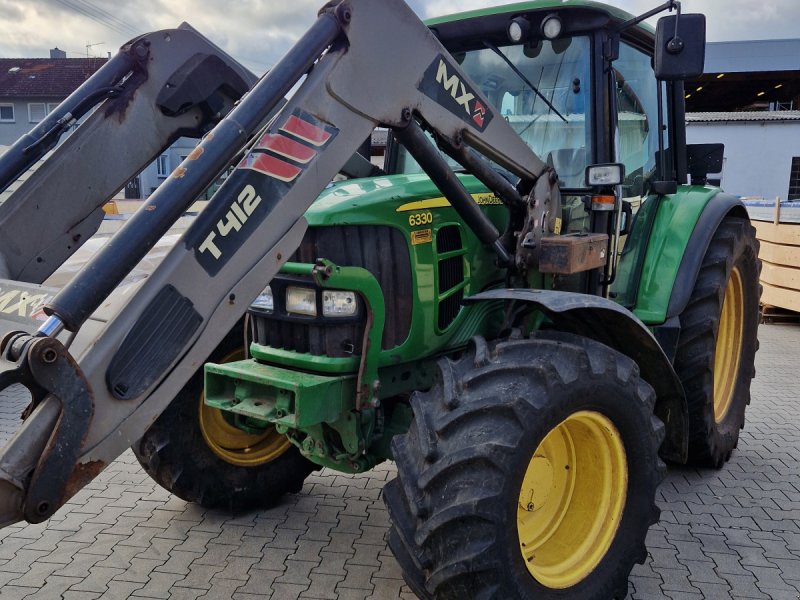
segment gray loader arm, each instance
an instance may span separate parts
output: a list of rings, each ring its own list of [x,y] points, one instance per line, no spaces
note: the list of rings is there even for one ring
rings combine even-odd
[[[297,247],[307,226],[303,213],[377,125],[390,126],[407,140],[435,182],[485,243],[493,245],[501,257],[505,252],[496,232],[471,211],[472,201],[420,131],[420,124],[451,150],[471,148],[490,159],[521,177],[530,189],[557,192],[548,168],[533,154],[402,0],[348,0],[328,3],[316,24],[211,133],[82,272],[45,307],[50,318],[34,337],[15,333],[4,338],[0,360],[0,389],[19,382],[32,390],[35,407],[22,432],[0,453],[0,522],[42,521],[142,435],[242,315],[252,301]],[[234,171],[165,259],[134,293],[111,297],[111,291],[185,208],[212,174],[230,161],[266,115],[305,73],[303,84],[267,127],[256,135]],[[76,333],[73,357],[55,336],[65,328]],[[484,161],[478,169],[487,182],[497,181]],[[497,194],[515,195],[504,179]]]
[[[255,82],[256,77],[185,23],[180,28],[147,34],[133,40],[29,134],[20,139],[0,160],[0,189],[5,189],[37,158],[46,152],[83,112],[102,102],[95,110],[0,207],[0,278],[40,284],[97,231],[103,216],[102,205],[180,136],[199,137],[211,128]]]

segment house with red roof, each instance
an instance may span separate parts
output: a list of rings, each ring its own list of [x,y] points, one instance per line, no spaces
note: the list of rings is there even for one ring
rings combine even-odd
[[[105,64],[108,58],[64,58],[59,50],[54,48],[51,52],[51,58],[0,58],[0,145],[9,146],[33,127],[61,102]]]

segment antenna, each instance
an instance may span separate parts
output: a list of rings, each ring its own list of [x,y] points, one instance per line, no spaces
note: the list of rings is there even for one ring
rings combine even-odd
[[[97,46],[106,44],[104,43],[106,42],[92,43],[88,42],[85,44],[86,52],[86,57],[89,58],[90,56],[89,52],[91,47]]]

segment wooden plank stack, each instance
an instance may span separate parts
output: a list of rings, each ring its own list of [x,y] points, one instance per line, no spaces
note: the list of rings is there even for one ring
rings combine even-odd
[[[761,303],[766,307],[776,307],[800,312],[800,223],[782,223],[776,218],[775,222],[753,221],[760,244],[759,256],[762,261],[761,281],[763,288]]]

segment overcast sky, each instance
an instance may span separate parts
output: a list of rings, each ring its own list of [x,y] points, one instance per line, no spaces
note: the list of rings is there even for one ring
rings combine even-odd
[[[47,57],[49,49],[56,46],[67,51],[69,57],[87,56],[99,56],[115,53],[121,44],[139,33],[177,26],[181,21],[187,21],[251,69],[260,73],[273,64],[312,22],[324,0],[131,0],[124,1],[93,0],[0,0],[0,57]],[[798,0],[684,0],[684,12],[705,12],[708,18],[708,40],[713,41],[799,37],[800,7]],[[423,19],[464,10],[508,3],[502,0],[407,0]],[[660,0],[609,0],[612,4],[634,13],[640,13],[657,5]]]

